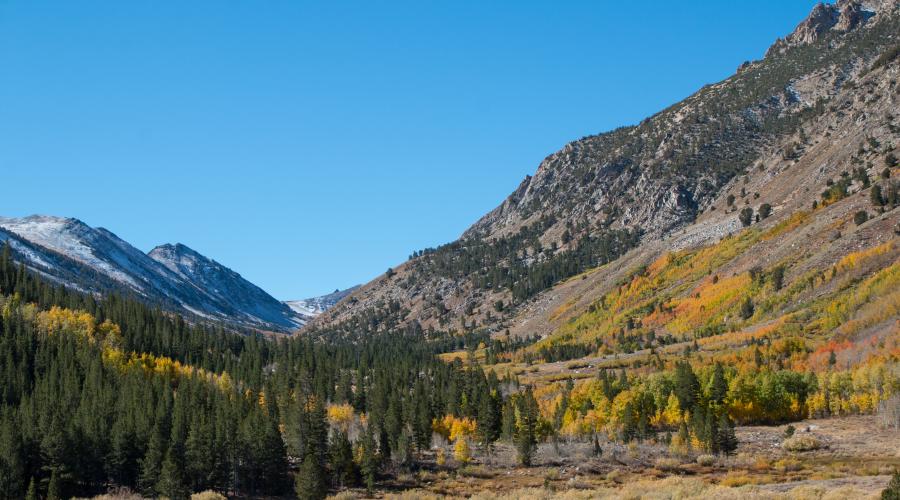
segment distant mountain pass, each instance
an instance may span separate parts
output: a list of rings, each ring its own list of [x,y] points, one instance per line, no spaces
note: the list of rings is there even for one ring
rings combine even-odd
[[[329,309],[354,291],[359,288],[359,285],[343,290],[336,290],[329,294],[311,298],[284,302],[288,306],[296,313],[306,318],[312,318],[324,312]]]

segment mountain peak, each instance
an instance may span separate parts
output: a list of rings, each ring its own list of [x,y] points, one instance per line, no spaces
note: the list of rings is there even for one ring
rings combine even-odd
[[[863,25],[876,14],[893,10],[900,4],[899,0],[840,0],[835,3],[819,3],[815,5],[809,15],[787,37],[777,40],[767,51],[766,56],[782,52],[788,48],[814,43],[832,31],[847,33]]]
[[[154,248],[147,254],[153,259],[159,261],[172,259],[178,257],[188,256],[204,260],[211,260],[187,246],[181,243],[165,243]]]

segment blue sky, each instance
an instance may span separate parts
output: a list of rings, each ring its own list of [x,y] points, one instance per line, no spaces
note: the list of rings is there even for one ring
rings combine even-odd
[[[181,242],[232,268],[281,299],[301,298],[364,282],[405,259],[411,251],[453,240],[476,219],[502,201],[543,158],[571,140],[635,122],[692,93],[701,86],[728,77],[743,60],[760,58],[776,37],[787,35],[815,4],[811,1],[571,2],[397,1],[35,2],[0,0],[0,215],[17,216],[38,213],[78,217],[91,225],[105,227],[145,251],[164,242]]]

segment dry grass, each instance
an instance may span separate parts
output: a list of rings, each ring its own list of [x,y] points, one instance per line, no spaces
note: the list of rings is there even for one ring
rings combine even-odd
[[[479,492],[467,497],[477,500],[577,500],[600,499],[638,499],[659,500],[715,498],[719,500],[735,500],[742,499],[761,500],[816,499],[843,500],[849,498],[878,498],[877,493],[852,486],[845,486],[834,488],[804,485],[773,490],[751,485],[736,487],[711,484],[695,478],[671,477],[659,480],[642,480],[631,482],[621,487],[608,487],[589,489],[572,489],[564,491],[557,491],[547,488],[521,488],[500,492]],[[410,491],[399,494],[385,496],[385,498],[399,500],[434,500],[459,497],[448,497],[422,491]]]
[[[143,500],[143,497],[127,488],[117,488],[107,493],[93,498],[92,500]]]
[[[786,450],[792,452],[804,452],[816,450],[822,448],[822,442],[817,438],[810,435],[795,435],[785,440],[781,446]]]
[[[665,471],[674,471],[680,469],[681,462],[679,459],[671,457],[660,457],[655,460],[654,464],[656,468]]]
[[[798,471],[802,469],[802,465],[800,461],[796,459],[792,458],[787,458],[776,461],[773,465],[774,469],[782,473]]]
[[[208,490],[199,493],[195,493],[191,495],[190,500],[227,500],[226,496],[214,491]]]

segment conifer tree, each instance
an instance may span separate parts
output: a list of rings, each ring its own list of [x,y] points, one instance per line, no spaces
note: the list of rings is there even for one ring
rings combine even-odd
[[[675,371],[675,385],[674,392],[679,401],[680,408],[684,411],[691,411],[695,405],[697,401],[700,389],[700,384],[689,363],[685,361],[676,362]]]
[[[751,298],[747,297],[741,304],[739,313],[741,318],[746,320],[752,317],[755,311],[755,307]]]
[[[51,473],[48,485],[47,490],[46,500],[61,500],[62,498],[61,487],[59,483],[59,477],[58,473],[55,468]]]
[[[537,445],[536,432],[538,413],[538,406],[530,386],[528,386],[525,391],[518,399],[516,434],[516,444],[518,461],[522,465],[527,467],[531,465]]]
[[[111,430],[111,449],[106,461],[107,474],[114,483],[121,485],[130,487],[135,485],[136,479],[135,473],[137,469],[138,454],[139,452],[135,446],[136,437],[125,429],[124,419],[117,419]]]
[[[359,473],[353,459],[353,455],[352,446],[345,432],[341,431],[337,431],[332,436],[330,448],[330,463],[334,476],[335,483],[340,487],[346,487],[355,486],[358,482]]]
[[[308,454],[304,459],[297,474],[295,482],[295,493],[300,500],[319,500],[325,498],[327,491],[323,475],[323,471],[314,455]]]
[[[739,216],[740,221],[744,227],[750,226],[753,221],[753,217],[754,213],[752,208],[746,207],[740,211]]]
[[[167,497],[173,500],[179,500],[188,497],[188,492],[184,484],[183,469],[183,462],[177,457],[178,453],[175,446],[170,446],[163,461],[160,472],[159,479],[156,488],[160,495]]]
[[[887,487],[882,491],[881,496],[881,500],[900,500],[900,470],[896,470],[893,474],[891,479]]]
[[[0,498],[16,498],[21,495],[22,489],[26,486],[22,483],[25,473],[25,466],[22,455],[22,445],[20,435],[20,431],[14,428],[13,416],[4,411],[3,416],[0,420]]]
[[[479,408],[477,423],[477,430],[482,443],[486,450],[490,450],[494,442],[499,439],[501,432],[501,401],[496,391],[482,393],[481,401]]]
[[[157,486],[160,476],[165,450],[160,426],[156,425],[152,430],[146,453],[141,461],[141,471],[139,480],[139,484],[142,492],[148,496],[153,496],[158,493]]]
[[[375,450],[376,446],[371,423],[366,428],[362,437],[360,445],[362,449],[361,453],[360,468],[366,488],[369,493],[373,492],[378,467],[378,463]]]
[[[718,405],[723,404],[728,392],[728,385],[725,379],[723,367],[721,363],[716,363],[713,373],[713,376],[710,387],[710,401]]]
[[[719,417],[718,432],[717,438],[719,451],[726,454],[730,453],[737,449],[738,444],[733,423],[726,413],[722,412],[721,416]]]
[[[31,477],[27,490],[25,497],[25,500],[39,500],[36,484],[34,477]],[[8,498],[13,498],[12,496]]]

